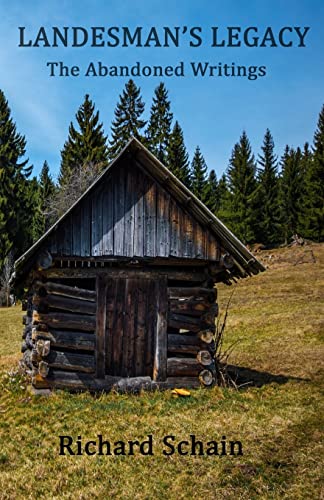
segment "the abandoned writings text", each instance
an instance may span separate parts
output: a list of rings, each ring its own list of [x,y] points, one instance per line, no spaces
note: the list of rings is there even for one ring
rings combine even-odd
[[[67,65],[62,61],[50,61],[46,64],[49,70],[49,76],[54,77],[79,77],[77,76],[110,78],[119,77],[183,77],[187,76],[208,78],[209,77],[221,78],[236,77],[244,77],[251,81],[267,75],[267,66],[247,65],[249,66],[233,63],[223,63],[219,62],[215,64],[207,61],[190,62],[186,63],[182,61],[174,65],[143,65],[138,61],[131,65],[109,65],[99,61],[95,62],[91,62],[84,68],[77,65]]]

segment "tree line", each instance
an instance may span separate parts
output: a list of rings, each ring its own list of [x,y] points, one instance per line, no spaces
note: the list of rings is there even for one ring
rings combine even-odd
[[[61,152],[61,162],[58,180],[54,183],[47,160],[43,165],[39,178],[32,176],[33,168],[25,158],[26,150],[26,138],[19,133],[11,115],[10,107],[4,94],[0,89],[0,270],[4,265],[9,255],[17,258],[53,224],[85,190],[108,164],[123,148],[131,136],[135,136],[181,181],[246,244],[257,242],[270,246],[288,242],[294,233],[315,241],[324,241],[324,105],[320,113],[312,145],[306,144],[295,149],[287,145],[280,158],[276,155],[273,137],[269,129],[266,130],[259,155],[254,155],[245,130],[233,148],[227,169],[218,180],[215,169],[209,170],[200,147],[196,147],[191,162],[186,148],[183,131],[178,121],[174,119],[166,87],[162,82],[155,89],[148,120],[144,120],[145,105],[142,98],[140,89],[133,80],[129,80],[120,95],[115,110],[109,139],[105,134],[99,113],[90,97],[86,95],[75,116],[75,121],[70,123],[68,135]]]

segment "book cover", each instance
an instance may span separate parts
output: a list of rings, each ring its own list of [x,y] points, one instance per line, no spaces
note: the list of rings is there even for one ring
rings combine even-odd
[[[233,498],[320,498],[323,493],[322,471],[321,388],[323,370],[322,313],[323,294],[324,184],[323,30],[324,8],[320,1],[168,1],[14,1],[0,0],[0,473],[0,498]]]

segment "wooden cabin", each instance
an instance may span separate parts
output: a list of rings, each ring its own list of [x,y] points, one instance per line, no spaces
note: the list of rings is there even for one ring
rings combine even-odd
[[[228,282],[264,271],[263,267],[237,238],[166,168],[134,137],[118,156],[79,199],[15,264],[15,281],[23,284],[26,290],[23,342],[23,363],[31,376],[34,388],[66,388],[72,390],[135,390],[141,388],[211,385],[215,383],[214,344],[215,321],[218,311],[215,283]]]

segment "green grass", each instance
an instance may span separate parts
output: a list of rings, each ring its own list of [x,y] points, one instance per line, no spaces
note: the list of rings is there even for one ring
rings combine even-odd
[[[308,248],[273,251],[273,265],[266,273],[240,282],[236,287],[230,308],[226,331],[226,346],[241,338],[230,360],[232,364],[250,369],[259,383],[268,382],[260,387],[245,387],[239,390],[217,388],[191,391],[191,398],[174,399],[170,392],[144,393],[138,396],[111,394],[94,397],[86,393],[74,395],[59,391],[48,397],[30,396],[23,378],[7,373],[18,364],[22,329],[20,308],[0,309],[0,334],[2,351],[0,361],[0,499],[27,498],[110,498],[157,499],[178,498],[289,499],[322,498],[323,447],[321,437],[323,350],[324,246],[312,246],[317,262],[294,265],[303,251],[307,257]],[[82,434],[83,440],[94,439],[98,433],[112,441],[144,438],[149,434],[154,434],[155,456],[59,456],[59,434],[76,437]],[[174,434],[180,441],[192,434],[203,441],[218,440],[224,435],[230,440],[241,440],[244,456],[163,456],[160,442],[166,434]],[[222,311],[232,288],[219,286],[219,301]],[[260,256],[267,263],[267,254]]]

